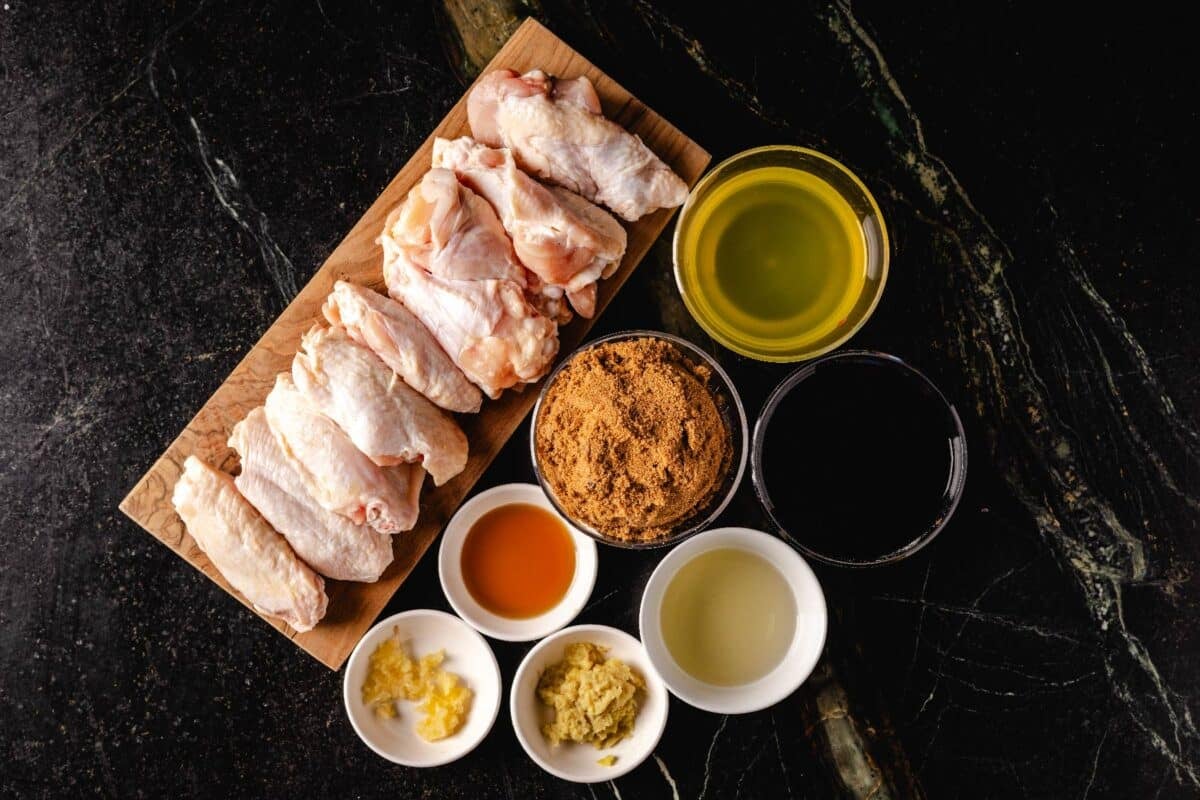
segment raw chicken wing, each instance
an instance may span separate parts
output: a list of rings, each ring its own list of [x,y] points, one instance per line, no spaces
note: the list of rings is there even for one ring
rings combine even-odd
[[[439,406],[450,411],[472,413],[479,411],[482,399],[480,391],[462,373],[421,322],[399,303],[385,295],[354,284],[337,281],[323,308],[324,315],[333,325],[341,325],[352,339],[368,347],[411,387]]]
[[[438,486],[462,471],[467,461],[468,447],[466,436],[452,418],[410,387],[367,347],[357,343],[340,327],[326,328],[315,326],[302,338],[301,348],[293,360],[292,377],[296,386],[314,408],[337,423],[360,451],[380,466],[420,462]]]
[[[565,292],[577,312],[588,318],[594,315],[596,281],[611,274],[618,266],[626,248],[626,233],[615,218],[590,202],[566,189],[542,185],[519,169],[509,150],[488,148],[466,136],[453,140],[436,138],[433,149],[433,167],[453,169],[460,181],[487,200],[499,216],[521,262],[540,279],[542,292],[556,298]]]
[[[535,382],[546,373],[558,348],[557,325],[531,305],[526,296],[525,270],[517,261],[500,221],[486,201],[458,182],[452,171],[433,169],[412,190],[402,205],[390,213],[380,239],[384,253],[384,276],[390,293],[421,321],[467,377],[493,399],[515,384]]]
[[[366,523],[381,533],[390,534],[411,529],[417,520],[419,494],[425,471],[418,466],[405,464],[392,467],[380,467],[359,451],[338,425],[311,405],[286,373],[281,373],[266,400],[265,409],[268,422],[286,456],[302,477],[310,494],[323,508],[346,517],[358,524]]]
[[[229,584],[259,612],[282,619],[299,632],[311,630],[325,614],[328,602],[322,578],[298,559],[286,540],[273,530],[235,487],[229,476],[212,468],[194,456],[187,456],[182,474],[174,488],[172,501],[191,537]]]
[[[459,185],[455,175],[451,170],[431,169],[410,192],[403,203],[389,216],[382,239],[385,259],[399,246],[407,247],[424,270],[441,279],[451,281],[483,281],[492,280],[510,282],[522,290],[527,287],[527,272],[517,258],[499,218],[485,199]]]
[[[309,494],[302,476],[286,456],[269,427],[264,409],[259,406],[235,426],[228,444],[240,454],[241,473],[233,480],[238,490],[288,542],[299,557],[317,572],[337,580],[374,582],[394,559],[391,537],[322,508]]]
[[[586,76],[570,80],[555,79],[538,70],[521,75],[511,70],[497,70],[483,77],[468,96],[468,115],[473,137],[487,145],[512,149],[519,166],[537,176],[571,190],[596,203],[606,206],[629,222],[659,208],[673,208],[682,204],[688,195],[688,186],[637,137],[603,116],[596,92]]]

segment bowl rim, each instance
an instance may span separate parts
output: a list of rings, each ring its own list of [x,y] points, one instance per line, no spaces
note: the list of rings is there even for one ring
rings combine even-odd
[[[743,479],[749,460],[750,427],[743,402],[734,381],[715,358],[695,344],[680,336],[650,329],[633,329],[611,333],[582,344],[560,361],[545,379],[531,413],[529,443],[531,462],[537,483],[558,513],[574,527],[601,543],[625,549],[642,550],[671,546],[700,532],[718,518],[731,503]],[[677,346],[709,367],[720,379],[726,392],[732,399],[737,423],[741,437],[741,447],[732,481],[724,497],[704,517],[697,517],[686,527],[669,535],[646,541],[624,541],[609,537],[573,517],[559,504],[548,484],[538,462],[536,434],[540,411],[549,390],[562,370],[582,353],[607,342],[641,338],[663,339]],[[730,431],[731,441],[735,432]]]
[[[343,677],[343,705],[352,728],[361,741],[373,752],[390,762],[413,768],[431,768],[445,765],[458,760],[472,752],[488,737],[494,727],[504,696],[502,675],[494,651],[482,635],[459,617],[438,609],[416,608],[396,613],[378,621],[359,640],[346,662]],[[376,745],[361,728],[352,707],[353,698],[350,683],[352,665],[362,658],[361,652],[370,638],[381,628],[393,625],[403,620],[421,616],[428,616],[459,625],[471,636],[476,638],[489,657],[490,671],[485,669],[495,682],[496,698],[490,711],[490,718],[474,740],[457,749],[448,750],[446,757],[427,762],[415,763]],[[476,710],[473,703],[472,713]]]
[[[828,565],[851,568],[869,568],[895,563],[907,558],[929,545],[949,523],[964,495],[968,464],[968,456],[965,429],[956,408],[927,375],[900,357],[880,351],[868,349],[849,349],[819,357],[794,369],[771,391],[755,422],[751,445],[751,482],[762,509],[782,538],[809,557]],[[903,546],[873,559],[859,560],[840,558],[815,550],[791,532],[777,517],[767,491],[762,461],[766,430],[775,411],[784,397],[799,384],[813,375],[819,367],[845,359],[857,359],[900,371],[916,379],[930,390],[948,414],[956,434],[951,452],[951,471],[947,498],[940,507],[938,517],[923,531]]]
[[[443,530],[438,555],[438,574],[444,596],[457,615],[469,626],[490,638],[511,642],[526,642],[538,640],[567,626],[581,613],[593,593],[598,573],[598,556],[596,542],[560,513],[537,484],[526,482],[513,482],[492,487],[475,495],[459,506]],[[531,504],[544,509],[562,522],[571,538],[577,553],[575,573],[562,599],[550,609],[534,617],[509,620],[489,611],[476,601],[464,584],[462,590],[451,591],[448,581],[449,558],[460,557],[467,530],[460,536],[455,532],[462,518],[477,511],[480,516],[504,504],[520,502]],[[501,619],[521,632],[506,633],[496,628],[490,621],[491,617]],[[528,494],[528,498],[496,503],[496,496],[516,492]],[[453,554],[449,550],[452,538],[458,539]],[[574,602],[567,603],[574,593]],[[586,585],[586,591],[576,588]]]
[[[579,783],[585,781],[539,757],[528,741],[524,731],[518,722],[518,689],[524,676],[532,667],[533,659],[544,651],[561,642],[563,638],[577,634],[600,633],[607,636],[625,640],[639,648],[649,669],[641,670],[648,686],[653,682],[658,684],[664,697],[661,716],[644,756],[637,759],[622,759],[605,773],[602,781],[613,780],[624,776],[645,762],[654,752],[663,737],[669,716],[671,690],[658,671],[640,638],[613,626],[591,623],[568,626],[542,639],[524,655],[514,672],[508,694],[511,724],[515,735],[522,748],[532,761],[548,773],[564,780]]]
[[[768,363],[795,363],[818,358],[842,346],[854,336],[873,315],[883,295],[890,272],[891,244],[887,223],[875,197],[860,178],[842,162],[818,150],[797,145],[777,144],[760,146],[740,151],[724,159],[706,173],[690,191],[676,218],[672,241],[672,265],[676,286],[691,316],[704,331],[721,345],[743,356]],[[744,346],[713,330],[702,320],[693,301],[684,287],[680,264],[681,234],[686,219],[700,193],[723,176],[730,167],[747,158],[761,154],[780,152],[797,153],[813,157],[828,164],[844,174],[861,192],[878,221],[881,244],[880,280],[870,303],[858,321],[837,338],[821,348],[798,355],[780,355],[763,353]]]
[[[668,553],[655,568],[644,588],[638,611],[639,633],[648,656],[669,691],[681,701],[706,712],[726,714],[746,714],[761,711],[787,699],[811,676],[823,654],[828,635],[828,602],[822,585],[811,565],[785,540],[764,531],[743,526],[730,526],[708,530]],[[733,687],[712,687],[725,695],[723,699],[706,700],[673,684],[667,672],[660,668],[656,654],[687,675],[686,671],[676,663],[665,643],[659,615],[651,612],[660,610],[662,596],[674,575],[693,559],[704,553],[725,547],[745,549],[762,557],[778,569],[778,558],[790,560],[802,576],[801,580],[811,584],[817,602],[803,608],[797,603],[797,614],[806,611],[818,616],[820,629],[811,658],[800,664],[782,663],[765,676],[752,683]],[[761,691],[756,700],[746,701],[747,689],[775,674],[780,668],[787,677],[774,692]],[[781,573],[795,595],[796,585],[781,568]],[[659,606],[651,610],[649,603],[652,594],[659,596]],[[798,625],[793,636],[793,644],[803,636],[802,627]]]

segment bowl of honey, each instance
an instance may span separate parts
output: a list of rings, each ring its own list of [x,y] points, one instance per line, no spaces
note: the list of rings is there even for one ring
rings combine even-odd
[[[736,154],[715,167],[694,187],[678,218],[673,245],[676,282],[689,312],[711,337],[734,352],[763,361],[790,362],[814,358],[843,344],[866,323],[880,300],[889,270],[889,239],[881,210],[865,184],[849,169],[831,157],[804,147],[778,145],[755,148]]]
[[[479,494],[460,507],[444,531],[439,554],[439,575],[444,593],[456,613],[473,628],[491,638],[508,641],[534,641],[566,626],[579,614],[593,591],[597,573],[597,550],[595,542],[566,521],[548,501],[539,487],[533,484],[515,483],[494,487]]]

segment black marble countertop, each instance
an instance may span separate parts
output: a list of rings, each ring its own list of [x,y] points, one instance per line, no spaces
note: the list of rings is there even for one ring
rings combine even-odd
[[[487,742],[457,764],[419,772],[379,760],[354,736],[341,707],[341,677],[306,656],[117,512],[117,503],[276,316],[463,90],[461,77],[498,29],[508,3],[48,3],[6,0],[0,13],[0,305],[4,310],[0,386],[0,795],[432,797],[892,797],[1183,798],[1200,794],[1200,393],[1195,178],[1196,76],[1184,19],[1097,7],[1057,20],[1041,5],[861,2],[770,7],[608,0],[533,3],[532,13],[719,158],[749,146],[782,141],[818,147],[851,165],[875,191],[893,231],[893,270],[881,307],[853,344],[896,352],[930,374],[959,408],[971,438],[967,498],[937,542],[899,567],[849,572],[819,568],[833,611],[828,652],[819,670],[793,698],[763,713],[721,718],[676,703],[655,756],[625,778],[588,788],[546,776],[520,750],[503,711]],[[677,302],[666,244],[659,242],[594,332],[638,326],[678,330],[712,350],[747,387],[769,386],[787,370],[739,359],[702,337]],[[581,619],[633,629],[640,588],[661,554],[602,551],[598,589]],[[426,558],[387,608],[445,607],[432,558]],[[521,430],[478,487],[532,477]],[[751,493],[743,490],[725,521],[761,524]],[[527,647],[496,645],[506,681]],[[751,388],[746,399],[753,414],[764,398]]]

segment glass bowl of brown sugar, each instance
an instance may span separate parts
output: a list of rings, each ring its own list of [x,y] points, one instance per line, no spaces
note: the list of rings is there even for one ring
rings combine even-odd
[[[534,409],[529,442],[536,478],[552,505],[577,528],[603,543],[625,548],[642,549],[671,545],[707,528],[729,505],[745,471],[748,455],[748,425],[742,401],[728,374],[710,355],[684,339],[661,331],[635,330],[604,336],[581,347],[564,359],[547,378]]]

